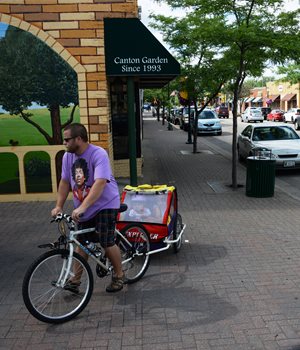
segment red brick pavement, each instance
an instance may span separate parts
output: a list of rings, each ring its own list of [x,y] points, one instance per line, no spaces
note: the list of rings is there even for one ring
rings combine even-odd
[[[184,154],[180,151],[191,151],[191,146],[185,144],[187,136],[182,130],[167,131],[167,126],[152,120],[144,120],[143,154],[145,159],[144,176],[139,183],[169,183],[177,186],[179,197],[179,210],[187,226],[182,249],[176,256],[171,250],[154,256],[149,269],[141,281],[114,295],[104,293],[108,279],[96,279],[94,294],[87,308],[75,319],[62,325],[50,325],[41,323],[29,315],[23,304],[21,294],[22,279],[27,266],[40,252],[36,245],[56,238],[55,227],[49,224],[49,213],[53,203],[45,202],[11,203],[0,203],[1,232],[0,325],[0,349],[106,349],[139,350],[190,349],[219,350],[300,349],[300,236],[297,229],[299,225],[299,201],[276,188],[275,196],[271,198],[250,198],[245,195],[245,187],[233,192],[227,185],[231,183],[231,162],[210,148],[199,137],[198,154]],[[245,170],[239,167],[239,183],[245,184]],[[127,181],[120,180],[121,185]]]

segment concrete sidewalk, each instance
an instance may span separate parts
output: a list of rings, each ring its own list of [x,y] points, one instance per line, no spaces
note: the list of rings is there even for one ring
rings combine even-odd
[[[0,335],[0,349],[120,349],[124,350],[153,349],[192,349],[219,350],[276,349],[293,350],[300,349],[300,268],[299,201],[276,188],[275,196],[271,198],[250,198],[245,195],[245,187],[234,191],[228,186],[231,182],[231,165],[230,161],[198,139],[198,154],[191,154],[192,146],[185,144],[188,135],[180,130],[168,131],[167,126],[149,118],[144,120],[143,154],[145,159],[142,183],[164,183],[177,185],[179,199],[179,211],[187,225],[182,250],[176,255],[170,250],[153,256],[149,269],[141,281],[114,295],[107,294],[104,289],[109,279],[96,279],[93,297],[84,312],[71,322],[56,326],[41,323],[29,315],[23,304],[21,293],[22,280],[27,266],[40,252],[36,245],[56,239],[56,227],[49,224],[49,213],[54,203],[0,203],[1,223]],[[241,167],[239,171],[238,182],[245,185],[245,170]],[[121,185],[129,183],[124,179],[119,181]]]

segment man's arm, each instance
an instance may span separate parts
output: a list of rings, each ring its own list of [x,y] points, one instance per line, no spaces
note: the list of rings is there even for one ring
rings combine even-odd
[[[56,206],[51,212],[51,214],[53,217],[62,212],[64,204],[68,196],[69,192],[69,184],[67,180],[61,179],[59,184],[58,193],[57,199]]]
[[[84,214],[85,211],[96,202],[97,199],[101,196],[105,186],[106,186],[107,180],[105,179],[96,179],[92,186],[88,195],[83,201],[81,205],[76,209],[72,212],[72,218],[77,221],[79,220],[80,215]]]

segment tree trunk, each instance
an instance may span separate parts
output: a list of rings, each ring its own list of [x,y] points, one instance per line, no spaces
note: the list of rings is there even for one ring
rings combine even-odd
[[[232,147],[232,187],[235,191],[236,190],[238,186],[237,181],[237,125],[238,99],[240,95],[241,89],[246,76],[246,71],[244,67],[244,50],[245,49],[241,48],[241,56],[239,66],[239,72],[234,84],[234,88],[233,109],[233,124]]]
[[[232,109],[233,115],[233,125],[232,144],[232,187],[233,189],[237,189],[237,112],[238,92],[238,85],[236,85],[234,92],[233,107],[233,111]]]
[[[163,108],[162,113],[162,125],[165,125],[165,106],[163,103],[163,107],[161,108]]]
[[[197,101],[195,98],[194,105],[195,107],[193,125],[193,153],[197,153],[197,146],[198,128],[198,114],[197,105]]]
[[[53,144],[58,145],[63,144],[62,132],[61,131],[62,129],[60,115],[60,109],[59,105],[54,105],[49,108],[50,112],[51,122],[53,137]]]
[[[156,108],[157,120],[159,123],[160,119],[160,106],[159,104]]]

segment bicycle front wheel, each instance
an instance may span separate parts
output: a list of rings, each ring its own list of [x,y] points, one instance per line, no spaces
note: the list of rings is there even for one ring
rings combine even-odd
[[[124,237],[117,235],[116,243],[119,247],[121,252],[122,262],[122,267],[125,273],[128,285],[141,279],[147,270],[149,266],[150,260],[150,255],[146,254],[150,252],[150,238],[149,234],[145,228],[140,224],[130,224],[124,228],[121,232]]]
[[[58,249],[47,252],[36,259],[29,268],[24,277],[22,291],[24,302],[29,312],[36,318],[41,321],[49,323],[61,323],[70,320],[80,313],[87,305],[91,297],[93,289],[93,277],[91,269],[88,264],[78,253],[74,252],[68,277],[66,276],[69,251],[62,249]],[[81,275],[79,287],[70,289],[70,284],[61,285],[63,277],[71,278],[75,276],[75,270],[77,275]]]

